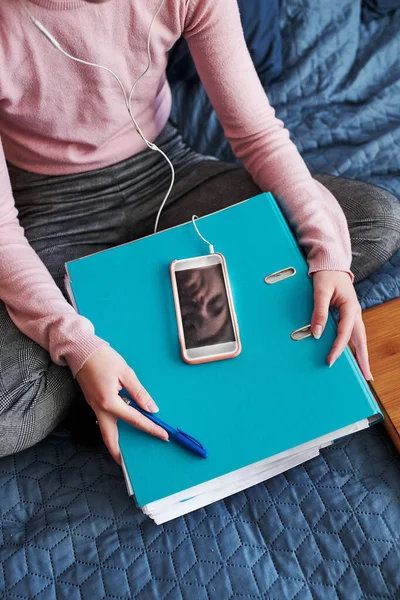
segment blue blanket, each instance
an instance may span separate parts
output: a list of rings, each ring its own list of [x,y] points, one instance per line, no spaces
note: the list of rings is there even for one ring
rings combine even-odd
[[[159,527],[137,510],[127,495],[120,470],[103,447],[91,451],[74,443],[62,427],[33,449],[0,460],[0,597],[5,600],[129,600],[226,600],[230,599],[305,600],[395,600],[400,598],[400,461],[381,425],[342,440],[305,465],[199,511]],[[291,0],[282,4],[283,75],[268,86],[270,98],[288,127],[311,169],[373,181],[400,195],[400,162],[399,43],[400,11],[364,24],[360,22],[360,3],[355,0],[340,0],[322,3],[316,0]],[[204,152],[212,152],[223,158],[232,158],[216,120],[199,87],[193,82],[174,83],[175,117],[188,140]],[[399,294],[400,284],[400,253],[378,273],[357,287],[365,307]]]
[[[400,597],[400,461],[381,425],[344,439],[315,459],[271,480],[162,526],[157,526],[136,509],[127,494],[120,469],[105,450],[89,451],[73,444],[64,431],[59,430],[35,448],[0,461],[0,505],[2,514],[0,534],[0,597],[4,600],[98,600],[226,600],[230,599],[309,600],[395,600]]]

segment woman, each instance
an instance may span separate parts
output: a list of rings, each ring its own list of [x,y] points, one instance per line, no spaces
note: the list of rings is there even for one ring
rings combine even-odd
[[[26,8],[58,42],[49,41],[18,0],[3,0],[0,5],[1,80],[0,85],[0,131],[8,166],[1,154],[0,193],[0,446],[0,455],[16,452],[41,440],[66,414],[79,385],[95,414],[104,440],[114,459],[120,463],[116,419],[121,418],[166,440],[168,435],[119,399],[118,390],[124,385],[142,407],[155,412],[158,408],[126,362],[94,333],[91,323],[75,313],[61,292],[64,262],[152,233],[154,219],[169,184],[170,170],[158,153],[150,151],[133,127],[116,80],[109,72],[74,61],[62,54],[57,44],[70,55],[111,68],[128,91],[147,65],[147,36],[151,21],[160,9],[151,31],[152,66],[135,87],[131,110],[146,138],[154,142],[174,163],[177,181],[160,221],[161,229],[219,209],[268,189],[275,194],[307,254],[315,291],[312,331],[317,339],[323,332],[330,304],[337,305],[341,314],[338,336],[327,360],[332,365],[351,337],[365,378],[371,379],[364,328],[353,284],[353,272],[359,280],[378,268],[399,246],[399,205],[393,196],[373,186],[327,176],[313,179],[267,99],[247,53],[235,0],[151,0],[25,0]],[[182,33],[187,39],[199,73],[235,152],[247,170],[198,155],[185,145],[168,120],[171,98],[165,75],[168,51]],[[348,219],[353,245],[353,256],[344,210]]]

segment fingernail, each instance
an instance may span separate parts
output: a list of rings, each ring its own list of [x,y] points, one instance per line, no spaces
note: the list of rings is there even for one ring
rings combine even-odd
[[[323,327],[320,325],[316,325],[314,329],[313,334],[314,338],[318,340],[321,336],[323,331]]]
[[[372,373],[369,378],[369,381],[374,381],[374,376],[373,378]]]
[[[336,359],[332,360],[328,363],[330,369],[332,366],[333,366],[336,361]]]
[[[158,412],[159,410],[158,406],[156,404],[153,400],[150,400],[147,405],[147,411],[150,412],[155,413],[153,412]]]

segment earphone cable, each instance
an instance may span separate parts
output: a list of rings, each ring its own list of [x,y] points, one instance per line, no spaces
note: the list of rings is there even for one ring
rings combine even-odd
[[[65,51],[59,43],[33,15],[25,4],[24,0],[20,0],[21,5],[28,16],[33,23],[63,55],[74,61],[82,64],[100,69],[109,73],[114,77],[121,89],[125,100],[125,104],[136,131],[149,149],[158,152],[167,162],[171,170],[171,181],[168,189],[158,211],[155,222],[154,233],[157,232],[158,226],[162,211],[171,193],[175,180],[175,171],[172,162],[164,152],[155,144],[147,140],[133,115],[131,105],[132,95],[137,84],[147,73],[150,70],[152,62],[151,57],[151,33],[152,27],[165,1],[166,0],[162,0],[150,23],[147,40],[147,51],[148,63],[144,72],[137,78],[132,87],[128,98],[125,88],[120,79],[110,68],[78,58]]]

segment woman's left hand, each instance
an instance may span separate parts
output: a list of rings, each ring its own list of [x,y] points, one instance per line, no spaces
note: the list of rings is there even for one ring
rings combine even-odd
[[[318,271],[313,274],[314,296],[314,308],[311,325],[314,337],[318,339],[323,333],[327,321],[330,304],[337,307],[340,313],[340,321],[338,327],[338,335],[326,360],[330,367],[342,353],[349,341],[353,344],[356,355],[356,359],[366,380],[373,380],[369,364],[366,333],[362,317],[362,313],[353,284],[348,273],[341,271]]]

